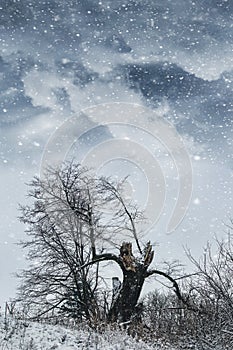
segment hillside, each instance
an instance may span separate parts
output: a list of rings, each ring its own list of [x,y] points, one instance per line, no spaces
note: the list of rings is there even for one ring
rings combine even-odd
[[[27,322],[9,317],[6,320],[2,315],[0,318],[0,349],[19,350],[78,350],[98,350],[96,349],[105,350],[155,350],[160,348],[155,346],[146,344],[145,342],[136,340],[127,335],[124,331],[117,331],[107,330],[101,334],[97,334],[88,328],[76,329],[68,328],[58,325],[53,325],[34,322]]]

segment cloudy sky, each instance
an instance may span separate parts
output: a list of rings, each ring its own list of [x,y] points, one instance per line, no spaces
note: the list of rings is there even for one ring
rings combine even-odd
[[[177,258],[184,260],[183,245],[191,248],[196,256],[200,255],[205,241],[213,239],[214,234],[224,235],[224,224],[232,215],[232,196],[233,162],[232,158],[233,70],[233,2],[229,0],[101,0],[65,0],[1,0],[0,7],[0,168],[1,173],[0,268],[0,304],[15,294],[16,281],[11,274],[26,264],[23,253],[15,244],[24,234],[24,227],[17,221],[18,203],[26,203],[27,182],[36,174],[40,173],[41,159],[49,141],[56,131],[70,118],[79,114],[80,110],[99,104],[113,102],[135,103],[156,112],[164,121],[172,124],[184,142],[191,159],[193,171],[193,191],[189,207],[183,221],[172,234],[168,235],[165,230],[172,208],[177,189],[176,174],[172,172],[172,161],[163,149],[154,148],[154,155],[165,174],[167,189],[166,201],[162,215],[150,233],[151,240],[159,245],[156,249],[157,260]],[[70,152],[78,156],[83,152],[90,151],[98,141],[116,137],[133,141],[148,149],[148,140],[136,133],[133,127],[111,129],[104,127],[97,137],[93,131],[83,142],[74,144]],[[137,181],[141,181],[143,170],[139,168],[131,182],[134,192],[138,191]],[[120,167],[112,163],[104,170],[114,175]],[[130,163],[125,166],[121,167],[125,175],[130,169]],[[143,200],[143,193],[138,193],[136,197]]]

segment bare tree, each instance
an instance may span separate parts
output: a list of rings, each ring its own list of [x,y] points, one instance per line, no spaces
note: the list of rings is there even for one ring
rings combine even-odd
[[[86,170],[72,165],[61,171],[49,169],[45,181],[35,177],[30,184],[29,196],[32,200],[32,205],[21,207],[21,219],[27,226],[26,231],[28,239],[20,243],[27,250],[30,267],[21,273],[23,283],[20,288],[19,298],[24,303],[30,303],[30,310],[39,317],[55,310],[82,319],[91,319],[98,311],[97,295],[99,279],[98,272],[98,265],[80,268],[91,260],[91,248],[86,238],[90,227],[86,224],[87,218],[87,204],[85,200],[86,190],[84,184],[86,180]]]
[[[208,336],[212,341],[214,340],[218,346],[223,346],[224,349],[232,348],[233,340],[233,331],[232,327],[233,319],[233,249],[232,222],[228,227],[229,230],[225,239],[220,240],[216,238],[214,244],[210,245],[209,242],[204,250],[203,256],[199,260],[195,259],[189,251],[187,253],[190,260],[193,264],[196,271],[195,278],[191,279],[187,288],[189,291],[190,298],[195,299],[199,314],[196,324],[201,341]]]
[[[60,169],[49,169],[44,179],[35,178],[30,184],[29,196],[32,200],[32,205],[21,207],[21,219],[27,226],[26,233],[29,238],[20,244],[27,249],[31,266],[21,273],[22,281],[19,295],[21,300],[34,306],[39,316],[55,310],[82,318],[91,319],[100,316],[101,312],[99,294],[100,276],[98,272],[99,264],[103,262],[115,262],[121,270],[123,276],[119,291],[115,294],[107,316],[109,321],[119,320],[123,322],[129,321],[137,311],[137,304],[145,279],[155,274],[166,278],[172,285],[177,296],[181,301],[185,302],[179,288],[177,281],[166,272],[155,269],[150,269],[154,254],[150,241],[145,244],[137,231],[137,223],[144,218],[142,214],[132,202],[124,200],[123,191],[124,182],[115,182],[108,178],[94,176],[90,171],[74,163],[68,163]]]

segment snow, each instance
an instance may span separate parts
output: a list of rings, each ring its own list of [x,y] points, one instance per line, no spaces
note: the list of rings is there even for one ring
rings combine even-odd
[[[0,320],[0,348],[2,349],[19,350],[17,349],[26,350],[50,350],[54,349],[59,350],[112,350],[155,350],[159,348],[154,345],[149,345],[143,341],[134,339],[128,335],[127,335],[125,331],[115,330],[106,330],[100,334],[94,332],[91,328],[82,326],[81,329],[69,328],[59,325],[52,325],[44,323],[30,322],[25,321],[10,317],[5,318],[1,315]],[[176,350],[170,348],[168,350]]]

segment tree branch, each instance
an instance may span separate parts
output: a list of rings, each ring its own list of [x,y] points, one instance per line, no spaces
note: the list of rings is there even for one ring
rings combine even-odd
[[[125,269],[124,265],[120,257],[117,256],[113,254],[109,253],[104,253],[106,254],[95,255],[91,261],[79,267],[79,269],[82,269],[86,267],[94,264],[99,262],[106,261],[113,261],[117,263],[123,271]]]
[[[170,281],[173,285],[174,289],[174,291],[178,299],[183,302],[183,304],[187,306],[190,310],[197,311],[199,310],[195,307],[190,305],[187,299],[185,299],[181,292],[178,284],[176,280],[166,273],[162,271],[154,269],[154,270],[147,271],[146,278],[151,276],[154,274],[156,274],[164,277]]]

